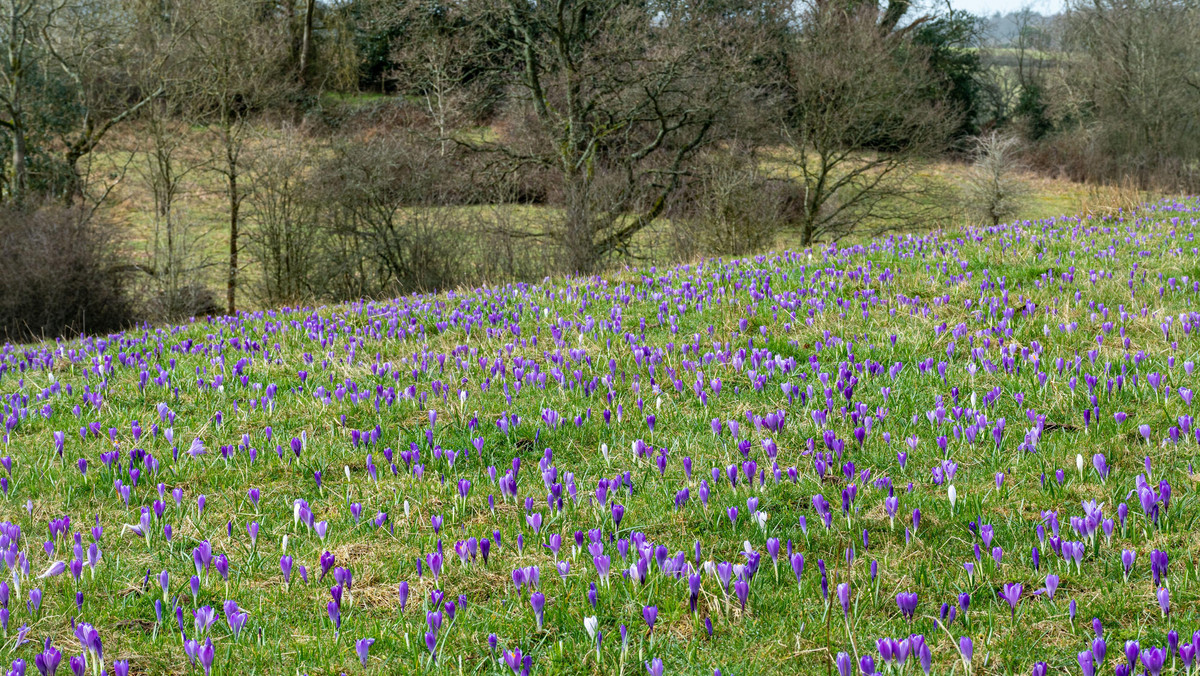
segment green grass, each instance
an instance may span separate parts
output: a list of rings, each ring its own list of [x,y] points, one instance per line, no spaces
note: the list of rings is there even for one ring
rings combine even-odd
[[[46,637],[73,656],[72,618],[98,627],[108,660],[130,659],[136,673],[183,673],[189,669],[171,607],[178,600],[188,637],[196,638],[192,610],[207,603],[222,612],[211,631],[218,674],[359,673],[354,640],[372,637],[370,673],[512,673],[489,652],[487,636],[534,656],[534,674],[644,672],[643,662],[661,657],[670,673],[833,673],[836,652],[873,652],[876,638],[925,634],[937,673],[962,673],[957,637],[974,638],[974,673],[1027,673],[1036,659],[1071,672],[1098,616],[1109,640],[1108,671],[1127,638],[1164,646],[1169,628],[1189,637],[1197,619],[1195,442],[1163,443],[1166,429],[1189,411],[1177,389],[1196,385],[1182,364],[1197,360],[1197,341],[1176,320],[1167,343],[1159,324],[1196,307],[1193,287],[1159,293],[1160,281],[1195,271],[1193,212],[1162,209],[1131,218],[1039,220],[1021,228],[931,235],[919,249],[914,238],[883,240],[829,254],[827,248],[622,276],[624,280],[572,280],[311,310],[279,310],[129,332],[118,337],[10,349],[0,390],[21,415],[5,442],[13,461],[2,516],[21,527],[30,571],[9,601],[8,645],[24,623],[30,640],[11,654],[30,663]],[[1132,497],[1128,526],[1090,546],[1078,571],[1038,543],[1034,528],[1044,510],[1058,509],[1064,540],[1083,500],[1097,500],[1111,518],[1133,488],[1145,455],[1174,490],[1164,523],[1151,525]],[[764,555],[744,609],[705,573],[697,614],[689,613],[687,581],[662,575],[653,561],[645,585],[622,579],[616,539],[638,534],[692,560],[699,540],[703,561],[743,563],[746,544]],[[68,515],[86,550],[97,518],[104,529],[96,574],[35,579],[54,560],[74,559],[70,534],[46,555],[47,520]],[[863,446],[837,389],[827,425],[817,426],[812,411],[826,408],[821,370],[834,382],[844,366],[858,379],[852,399],[874,418]],[[593,610],[585,595],[597,578],[586,551],[573,551],[573,532],[599,528],[616,574]],[[744,460],[727,429],[713,436],[713,419],[738,421],[765,484],[714,482],[710,472]],[[354,573],[338,634],[326,614],[332,581],[317,582],[319,555],[327,550]],[[468,602],[440,631],[436,666],[423,645],[427,599],[435,588]],[[520,457],[519,496],[545,518],[540,534],[527,525],[524,505],[503,501],[486,468],[509,468]],[[1161,619],[1148,567],[1151,548],[1168,550],[1173,616]],[[203,572],[196,601],[187,586],[200,540],[230,559],[230,579]],[[527,588],[514,590],[512,569],[537,565],[547,602],[544,626],[536,629]],[[1004,558],[996,565],[985,550],[972,578],[962,564],[975,559],[968,521],[991,523]],[[845,457],[820,479],[806,448],[828,431],[845,442]],[[619,528],[593,498],[598,481],[628,472],[633,487],[608,491],[627,510]],[[764,552],[768,537],[791,543],[807,560],[800,589],[784,559],[778,573]],[[972,410],[1008,424],[999,448],[986,430],[974,444],[954,432]],[[564,511],[549,510],[538,464],[550,448],[563,488]],[[487,563],[459,564],[456,541],[504,535]],[[126,507],[113,482],[131,483],[128,452],[135,447],[158,458],[157,472],[146,465]],[[437,548],[432,515],[443,515],[444,572],[418,579],[414,562]],[[123,528],[160,497],[166,509],[146,542]],[[946,456],[957,462],[955,511],[929,471]],[[309,568],[309,581],[283,585],[279,565],[285,535],[288,555]],[[229,598],[251,613],[247,629],[234,641],[220,607]],[[1030,410],[1050,422],[1034,453],[1019,450]],[[297,498],[330,526],[325,541],[292,517]],[[972,608],[947,627],[937,623],[938,608],[969,592]],[[1100,418],[1084,425],[1087,374],[1099,376]],[[560,581],[545,537],[561,533],[571,575]],[[786,428],[776,435],[746,418],[786,409]],[[666,452],[665,472],[630,450],[638,439]],[[998,591],[1009,581],[1026,584],[1015,618]],[[823,528],[810,499],[821,491],[835,510],[830,531]],[[1032,595],[1049,571],[1063,578],[1054,602]],[[901,618],[894,595],[919,593],[916,619]],[[843,581],[852,585],[851,612],[845,618],[832,591]],[[1119,559],[1123,547],[1139,552],[1131,581],[1124,582]],[[1114,471],[1103,483],[1090,467],[1092,454],[1105,453]],[[1108,394],[1103,381],[1124,369],[1140,379]],[[605,638],[598,655],[582,626],[595,615]],[[161,570],[171,573],[162,622],[155,617]],[[380,427],[378,444],[354,447],[350,432]],[[376,393],[411,387],[418,396],[375,405]],[[895,523],[884,513],[887,476],[900,500]],[[424,475],[408,470],[398,453],[418,446]],[[858,486],[853,510],[842,517],[840,495],[849,482]],[[582,333],[577,324],[612,319],[619,309],[621,325]],[[769,437],[779,447],[777,481],[761,443]],[[661,351],[653,364],[635,359],[629,343]],[[1151,372],[1166,374],[1170,397],[1145,385]],[[938,428],[925,419],[941,397],[948,423]],[[831,603],[822,601],[817,559],[827,565]],[[948,362],[947,378],[917,368],[926,359]],[[783,395],[784,381],[816,394],[805,402]],[[45,591],[40,611],[29,612],[24,600],[35,586]],[[748,498],[769,515],[762,529],[751,522]],[[1105,307],[1117,328],[1097,347]],[[652,634],[640,617],[646,604],[660,611]],[[920,440],[902,468],[897,455],[912,434]],[[489,321],[490,314],[518,322],[521,336]],[[452,467],[435,449],[469,450]],[[399,610],[398,582],[413,585],[406,610]],[[98,422],[103,438],[80,438],[79,428]],[[116,449],[123,467],[105,467],[99,455]],[[495,422],[506,413],[521,419],[507,434]],[[564,418],[557,430],[540,421],[547,409]],[[288,444],[303,432],[309,441],[297,458]],[[905,536],[914,508],[923,514],[916,534]],[[698,498],[702,478],[713,484],[706,508]],[[1029,566],[1034,545],[1044,550],[1041,571]],[[1141,442],[1137,425],[1152,425],[1154,444]],[[672,498],[686,486],[691,499],[677,511]],[[190,458],[192,439],[202,439],[208,453]],[[1080,373],[1053,366],[1080,356]],[[54,431],[66,433],[63,455],[55,454]],[[364,505],[362,522],[352,520],[349,502]],[[380,511],[390,515],[384,529],[368,523]],[[245,530],[252,521],[262,526],[255,545]],[[466,500],[455,493],[461,479],[472,482]],[[384,458],[384,447],[395,449],[395,475]],[[691,391],[698,377],[704,384],[706,403]],[[252,486],[263,493],[256,508],[246,496]],[[627,651],[620,644],[621,624],[630,628]],[[274,387],[273,407],[255,405]],[[160,419],[159,401],[169,407],[174,421]],[[1041,361],[1022,355],[1037,342]],[[1089,269],[1113,273],[1091,283]],[[525,377],[516,391],[517,356]],[[98,408],[83,392],[102,394]],[[983,284],[1004,277],[1006,289]]]

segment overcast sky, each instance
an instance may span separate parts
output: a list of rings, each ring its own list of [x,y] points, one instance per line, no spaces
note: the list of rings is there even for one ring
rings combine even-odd
[[[1033,10],[1042,14],[1053,14],[1061,10],[1063,6],[1062,0],[950,0],[950,5],[956,9],[966,10],[978,15],[988,16],[996,12],[1005,13],[1017,11],[1028,5]]]

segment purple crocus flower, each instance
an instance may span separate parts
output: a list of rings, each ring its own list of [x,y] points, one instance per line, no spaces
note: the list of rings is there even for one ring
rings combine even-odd
[[[959,646],[960,652],[964,660],[968,665],[971,663],[973,655],[973,640],[968,636],[962,636],[959,640]]]
[[[1045,592],[1048,599],[1053,600],[1055,594],[1060,582],[1059,576],[1054,574],[1047,574],[1046,579]]]
[[[431,659],[436,657],[437,637],[435,633],[429,632],[425,632],[424,639],[427,650],[431,653]]]
[[[197,658],[200,662],[206,676],[209,676],[215,659],[215,649],[210,638],[206,638],[206,642],[204,646],[200,648],[197,654]]]
[[[648,627],[649,631],[653,631],[657,619],[658,611],[657,606],[647,606],[643,608],[642,616]]]
[[[767,551],[773,562],[776,570],[776,578],[778,575],[778,561],[781,548],[781,544],[779,538],[768,538],[766,545]]]
[[[611,509],[611,513],[614,524],[615,527],[619,528],[621,520],[622,520],[625,513],[625,508],[623,505],[614,503]]]
[[[42,676],[54,676],[62,660],[62,653],[47,642],[47,644],[42,652],[35,656],[34,661],[36,667]]]
[[[521,649],[517,648],[512,651],[503,651],[503,659],[514,675],[520,674],[523,662],[523,657]]]
[[[1192,643],[1184,643],[1180,645],[1178,650],[1181,661],[1183,661],[1185,667],[1185,671],[1190,673],[1193,664],[1197,655],[1196,646]]]
[[[798,552],[796,552],[791,555],[790,560],[791,564],[798,586],[802,583],[802,575],[804,568],[804,558],[802,554]]]
[[[355,647],[360,661],[364,669],[367,665],[369,657],[368,653],[370,648],[375,642],[375,638],[366,638],[357,640]]]
[[[1166,576],[1169,562],[1168,554],[1162,550],[1155,549],[1151,551],[1150,557],[1153,582],[1157,585],[1162,584],[1162,578]]]
[[[845,617],[848,617],[850,608],[851,593],[850,584],[848,583],[839,583],[836,588],[836,593],[839,601],[843,609]]]
[[[734,583],[734,588],[735,594],[739,600],[743,612],[745,611],[745,607],[748,599],[749,589],[749,582],[740,576]]]
[[[59,560],[61,561],[54,561],[49,568],[38,576],[39,579],[43,579],[52,577],[56,577],[66,572],[67,568],[66,562]]]
[[[330,551],[326,551],[320,555],[319,561],[321,572],[318,581],[323,581],[327,574],[333,567],[335,563],[335,557]]]
[[[839,652],[835,659],[835,663],[839,676],[851,676],[852,672],[852,659],[850,655],[844,652]]]
[[[1138,642],[1134,640],[1127,640],[1124,646],[1124,652],[1128,663],[1128,667],[1130,670],[1135,669],[1138,662],[1140,651],[1140,646]]]
[[[1124,571],[1125,580],[1128,581],[1131,572],[1136,559],[1136,552],[1129,550],[1123,550],[1121,556],[1121,560]]]
[[[1149,676],[1159,676],[1163,669],[1166,658],[1166,651],[1158,647],[1151,646],[1140,651],[1140,659],[1143,666]]]
[[[1077,657],[1077,661],[1080,667],[1081,673],[1082,676],[1095,676],[1096,671],[1093,659],[1093,653],[1089,650],[1085,650],[1078,653]]]
[[[249,614],[240,610],[237,603],[232,600],[226,600],[223,605],[226,619],[235,640],[239,637],[249,618]]]
[[[1015,610],[1022,594],[1024,590],[1023,584],[1019,583],[1006,583],[1001,593],[1001,597],[1009,603],[1011,610],[1012,616],[1015,620]]]
[[[914,592],[910,592],[906,593],[902,592],[897,594],[896,601],[900,611],[905,618],[909,620],[913,619],[918,602],[918,595]]]
[[[540,592],[534,592],[530,597],[530,603],[534,613],[538,631],[542,630],[545,604],[545,596]]]
[[[331,621],[335,627],[335,631],[340,630],[341,620],[340,604],[335,600],[330,600],[327,605],[327,613]]]
[[[919,642],[919,646],[917,649],[917,654],[922,670],[927,676],[931,673],[932,665],[932,654],[923,636],[918,636]]]

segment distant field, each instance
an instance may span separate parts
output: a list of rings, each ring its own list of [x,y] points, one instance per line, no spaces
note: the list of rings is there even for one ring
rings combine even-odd
[[[200,267],[196,276],[223,298],[225,268],[228,255],[228,206],[223,191],[223,178],[213,170],[214,137],[199,129],[190,129],[191,138],[181,152],[179,165],[190,169],[181,182],[175,217],[190,228],[191,253]],[[133,258],[147,263],[153,246],[156,224],[153,194],[146,179],[147,147],[130,134],[96,157],[96,187],[113,187],[102,212],[127,228],[127,239]],[[970,224],[958,200],[958,188],[968,168],[962,164],[938,161],[920,170],[921,188],[930,194],[919,199],[925,228],[960,228]],[[1038,219],[1095,208],[1106,209],[1109,202],[1128,200],[1128,196],[1113,195],[1064,180],[1049,179],[1031,174],[1025,178],[1033,188],[1024,212],[1028,219]],[[545,230],[559,215],[554,207],[498,205],[492,207],[462,206],[465,221],[485,209],[516,212],[520,215],[509,220],[534,230]],[[671,252],[665,249],[663,229],[670,225],[664,219],[659,227],[643,232],[633,245],[644,261],[667,263]],[[248,155],[257,146],[280,142],[278,133],[264,130],[249,134]],[[388,98],[375,93],[351,98],[339,97],[338,103],[361,106],[376,104]],[[253,280],[259,273],[253,260],[243,254],[242,280]],[[784,248],[797,244],[792,233],[782,232],[776,245]],[[243,210],[243,233],[255,227],[248,207]],[[246,307],[255,307],[255,300],[249,293],[242,293]],[[782,166],[768,160],[766,169],[781,172]],[[867,223],[868,227],[884,226],[888,223]],[[1141,195],[1139,199],[1151,199],[1151,195]],[[249,184],[243,176],[243,187]]]

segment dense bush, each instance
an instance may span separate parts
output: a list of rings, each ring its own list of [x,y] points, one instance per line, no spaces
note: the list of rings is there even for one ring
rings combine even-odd
[[[366,143],[356,135],[338,135],[326,152],[314,153],[298,138],[285,137],[281,143],[261,150],[253,160],[250,176],[253,188],[247,201],[247,250],[258,271],[251,287],[260,302],[269,306],[313,300],[334,301],[371,297],[381,297],[467,285],[542,277],[550,268],[556,251],[544,241],[533,247],[527,223],[521,223],[521,209],[511,206],[527,188],[517,177],[492,183],[473,181],[459,149],[429,142],[414,134],[381,130]],[[468,154],[464,159],[482,162],[481,156]]]
[[[780,230],[787,225],[790,193],[797,187],[790,181],[773,179],[765,174],[752,156],[739,151],[731,153],[708,153],[698,163],[694,179],[687,185],[672,214],[673,249],[677,257],[685,260],[700,256],[721,255],[740,255],[769,248]]]
[[[85,332],[96,334],[122,329],[134,320],[134,307],[128,292],[127,270],[119,264],[110,228],[97,223],[81,210],[56,207],[30,208],[0,207],[0,329],[8,340],[38,339]]]

